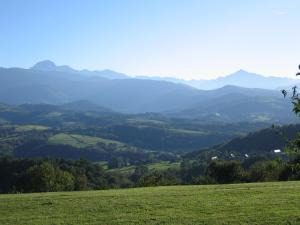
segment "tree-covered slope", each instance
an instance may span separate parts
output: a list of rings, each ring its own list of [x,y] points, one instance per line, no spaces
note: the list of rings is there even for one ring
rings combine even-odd
[[[215,145],[229,140],[240,135],[268,126],[267,124],[261,123],[239,123],[235,124],[217,123],[207,123],[206,121],[174,118],[169,118],[162,115],[156,114],[127,115],[108,111],[85,111],[81,112],[71,110],[64,105],[60,106],[41,104],[36,105],[30,104],[26,104],[18,106],[13,106],[2,104],[0,111],[0,128],[3,148],[9,149],[13,149],[28,142],[36,140],[41,141],[45,144],[49,144],[48,139],[53,140],[53,136],[61,134],[70,135],[77,135],[114,141],[123,143],[125,145],[141,149],[153,151],[172,152],[182,152],[191,151]],[[50,142],[50,144],[69,144],[66,137],[66,143],[60,142]],[[43,126],[48,129],[30,129],[36,126]],[[27,130],[21,127],[27,126]],[[94,147],[87,145],[89,148]]]
[[[257,156],[267,156],[273,157],[285,155],[284,148],[297,136],[300,131],[300,124],[293,124],[295,125],[276,126],[260,130],[255,132],[251,132],[247,135],[235,138],[229,141],[219,145],[203,150],[193,152],[189,153],[185,156],[188,159],[192,159],[196,158],[200,159],[204,161],[211,160],[212,157],[217,157],[220,159],[246,159],[250,157]],[[281,150],[281,153],[276,153],[273,151],[277,149]]]

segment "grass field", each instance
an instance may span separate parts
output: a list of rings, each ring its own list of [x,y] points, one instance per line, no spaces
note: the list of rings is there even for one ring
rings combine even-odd
[[[196,186],[180,186],[130,189],[97,191],[76,192],[0,195],[0,224],[27,225],[82,224],[117,225],[135,225],[140,224],[163,225],[187,225],[206,224],[210,225],[228,224],[271,225],[300,224],[300,182],[283,182],[279,183],[266,183]]]
[[[147,164],[144,166],[147,166],[150,171],[157,170],[165,170],[171,168],[180,168],[180,162],[171,163],[167,161],[162,161],[160,162]],[[115,172],[119,172],[127,174],[132,174],[135,170],[136,166],[126,166],[126,167],[111,169],[108,171]]]
[[[20,126],[16,126],[16,128],[15,128],[17,132],[25,132],[34,130],[37,131],[43,131],[49,129],[49,127],[38,125],[18,125]]]
[[[167,129],[171,132],[176,134],[191,135],[201,136],[210,134],[209,132],[199,131],[192,130],[180,129]]]
[[[113,144],[120,147],[124,145],[123,143],[116,141],[106,139],[98,138],[100,137],[83,136],[85,135],[70,134],[60,133],[49,138],[49,143],[54,144],[60,144],[71,145],[78,148],[83,148],[95,145],[98,143],[102,143],[106,145]]]

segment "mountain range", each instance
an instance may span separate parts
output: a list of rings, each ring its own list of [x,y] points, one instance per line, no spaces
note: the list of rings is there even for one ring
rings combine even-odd
[[[222,87],[226,85],[231,85],[249,88],[275,89],[278,89],[282,87],[289,86],[299,83],[299,79],[293,79],[281,77],[267,76],[263,76],[255,73],[251,73],[244,70],[240,70],[236,72],[223,77],[218,78],[210,80],[192,80],[185,82],[194,87],[207,90],[214,89]]]
[[[206,79],[198,80],[186,80],[169,77],[163,77],[153,76],[155,77],[138,76],[137,78],[141,79],[145,79],[162,80],[177,83],[181,83],[186,84],[199,89],[206,90],[211,90],[219,88],[228,85],[236,86],[248,88],[259,88],[271,90],[280,89],[284,87],[288,87],[300,83],[298,79],[292,79],[283,77],[265,76],[245,71],[246,70],[239,70],[234,73],[221,77],[215,79],[205,80]]]
[[[294,79],[282,77],[269,76],[265,76],[243,70],[239,70],[229,75],[219,77],[215,79],[203,79],[195,80],[197,79],[188,80],[180,79],[173,77],[147,76],[135,76],[134,79],[141,79],[163,81],[186,84],[199,89],[206,90],[211,90],[219,88],[228,85],[250,88],[254,88],[271,89],[271,90],[293,85],[300,83],[298,79]],[[56,71],[61,72],[74,73],[83,75],[88,76],[93,76],[105,78],[110,79],[129,79],[134,77],[125,74],[106,69],[107,70],[96,71],[82,70],[78,70],[74,69],[69,66],[65,65],[59,66],[53,62],[49,60],[45,60],[35,64],[31,69],[35,70],[46,71]]]
[[[37,104],[42,103],[59,105],[64,104],[69,107],[85,110],[105,110],[126,113],[144,113],[149,112],[160,113],[172,116],[205,119],[216,121],[258,121],[279,122],[296,121],[291,111],[291,105],[288,100],[284,100],[279,90],[269,90],[276,87],[295,83],[297,80],[284,78],[266,77],[249,73],[245,71],[239,71],[235,74],[213,80],[207,81],[207,87],[222,87],[211,90],[201,90],[183,82],[168,81],[155,79],[135,78],[109,70],[98,71],[76,70],[68,66],[58,66],[50,61],[41,61],[29,69],[15,68],[0,68],[0,102],[11,104]],[[269,89],[242,87],[243,83],[248,86],[252,85],[262,87],[264,83]]]
[[[45,60],[37,63],[29,69],[41,71],[53,71],[70,73],[74,73],[87,76],[94,76],[101,77],[109,79],[119,79],[130,78],[126,74],[120,73],[110,70],[93,71],[87,70],[76,70],[66,65],[59,66],[55,64],[55,63],[49,60]]]

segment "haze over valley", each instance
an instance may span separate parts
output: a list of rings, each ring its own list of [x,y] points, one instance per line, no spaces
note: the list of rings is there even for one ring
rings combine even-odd
[[[0,68],[0,89],[0,101],[9,104],[54,104],[58,105],[81,101],[86,101],[90,104],[116,112],[127,113],[159,113],[175,117],[194,118],[228,122],[239,121],[272,122],[287,123],[295,120],[295,116],[290,113],[291,107],[289,101],[285,100],[278,88],[282,86],[288,87],[297,83],[297,79],[266,77],[241,70],[233,74],[213,80],[199,81],[175,81],[153,78],[130,77],[124,74],[108,70],[96,71],[82,70],[78,71],[68,66],[57,66],[53,61],[41,61],[29,69],[15,68]],[[202,87],[195,88],[195,84]]]
[[[300,79],[299,10],[300,2],[296,0],[248,1],[224,0],[220,1],[198,0],[91,0],[85,1],[75,0],[27,1],[5,0],[0,2],[0,225],[58,224],[83,225],[97,224],[110,225],[197,225],[201,224],[214,225],[281,224],[300,225],[300,191]]]

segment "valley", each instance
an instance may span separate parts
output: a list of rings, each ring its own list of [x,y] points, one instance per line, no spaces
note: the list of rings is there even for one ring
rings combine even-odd
[[[300,225],[300,76],[299,13],[300,1],[292,0],[262,1],[210,0],[106,0],[72,1],[64,0],[36,1],[0,0],[0,225]]]

